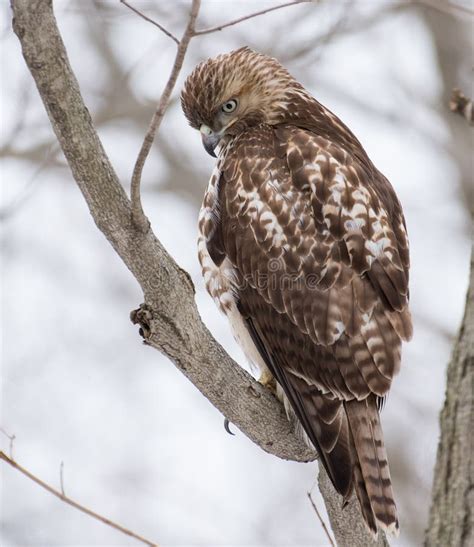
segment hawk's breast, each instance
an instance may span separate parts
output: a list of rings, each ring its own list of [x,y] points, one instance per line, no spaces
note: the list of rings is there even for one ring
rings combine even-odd
[[[223,161],[222,156],[218,160],[207,187],[199,216],[198,228],[199,232],[198,239],[198,256],[206,288],[219,309],[227,316],[234,337],[246,356],[254,373],[260,377],[265,374],[270,374],[248,331],[244,320],[238,308],[238,293],[240,281],[236,270],[234,266],[226,255],[224,249],[219,246],[218,238],[219,226],[222,206],[219,202],[219,186],[221,182],[221,166]]]

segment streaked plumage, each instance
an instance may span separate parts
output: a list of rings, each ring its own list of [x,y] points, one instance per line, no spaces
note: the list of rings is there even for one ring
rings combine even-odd
[[[409,245],[401,206],[389,182],[373,165],[358,140],[338,118],[315,100],[276,60],[244,48],[201,63],[187,79],[182,95],[182,107],[191,125],[201,131],[206,149],[211,152],[219,144],[219,155],[204,198],[199,220],[198,251],[207,290],[230,320],[235,336],[265,383],[274,378],[287,407],[294,414],[317,451],[337,491],[347,500],[355,489],[366,524],[375,534],[378,526],[392,532],[398,531],[398,520],[378,411],[400,366],[401,340],[409,340],[412,330],[408,304]]]

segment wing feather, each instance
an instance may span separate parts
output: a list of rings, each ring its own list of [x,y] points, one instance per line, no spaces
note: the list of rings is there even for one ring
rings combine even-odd
[[[408,243],[401,207],[388,182],[373,167],[364,155],[352,156],[339,146],[306,130],[291,126],[274,128],[261,124],[233,142],[222,168],[220,235],[214,238],[219,252],[224,246],[227,259],[234,265],[238,279],[235,289],[239,310],[245,320],[250,335],[264,361],[281,387],[303,429],[316,449],[336,489],[347,499],[355,487],[368,527],[375,533],[377,525],[398,526],[378,414],[393,377],[399,371],[401,339],[410,339],[412,328],[408,305]]]
[[[287,316],[293,326],[309,336],[314,345],[336,347],[343,334],[347,339],[342,344],[355,354],[351,366],[357,368],[367,387],[363,387],[351,377],[349,388],[347,364],[335,381],[330,372],[321,364],[328,390],[336,396],[344,398],[343,391],[352,393],[358,398],[366,396],[367,388],[382,397],[388,390],[393,376],[399,369],[399,352],[392,350],[412,334],[408,306],[407,244],[398,200],[391,216],[382,198],[385,194],[376,190],[361,165],[348,154],[326,140],[294,127],[274,129],[263,125],[254,131],[246,132],[245,144],[234,143],[222,171],[226,212],[225,241],[238,240],[240,245],[229,245],[228,255],[246,282],[251,285],[276,312]],[[285,157],[275,155],[275,149],[282,150],[286,148]],[[344,378],[344,391],[340,388]]]

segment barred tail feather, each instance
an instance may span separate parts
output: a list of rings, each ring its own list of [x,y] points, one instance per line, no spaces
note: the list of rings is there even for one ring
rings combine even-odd
[[[362,401],[353,400],[345,403],[346,410],[352,439],[352,452],[354,476],[354,486],[364,519],[371,532],[376,536],[378,527],[389,534],[398,535],[399,531],[398,517],[392,489],[390,474],[375,397],[370,397]]]
[[[360,464],[357,458],[357,454],[354,449],[353,476],[353,480],[354,488],[360,507],[364,521],[372,534],[376,537],[378,528],[376,520],[365,484]]]

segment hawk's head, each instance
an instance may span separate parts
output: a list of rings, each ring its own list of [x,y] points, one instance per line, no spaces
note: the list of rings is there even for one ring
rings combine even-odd
[[[182,108],[191,126],[200,130],[206,151],[215,157],[214,150],[223,137],[237,134],[253,125],[264,122],[270,124],[280,123],[291,101],[290,96],[291,91],[305,92],[302,87],[277,60],[254,51],[246,47],[234,51],[200,63],[186,80],[181,97]]]

